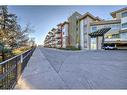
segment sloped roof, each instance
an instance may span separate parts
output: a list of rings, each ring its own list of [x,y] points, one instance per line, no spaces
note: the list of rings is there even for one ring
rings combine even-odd
[[[120,20],[105,20],[107,21],[103,20],[101,21],[95,22],[97,21],[90,23],[91,26],[96,25],[100,25],[109,24],[113,24],[120,23],[122,21]]]
[[[80,18],[82,16],[79,12],[75,11],[69,18],[68,16],[68,19],[72,17],[73,16],[78,16]]]
[[[90,13],[88,12],[86,13],[79,18],[79,20],[81,20],[88,16],[92,18],[92,19],[99,20],[101,21],[102,19],[97,16],[97,17],[94,16]]]
[[[116,17],[116,13],[117,13],[127,10],[127,7],[125,7],[123,8],[118,10],[110,13],[112,17],[116,18],[114,17]]]

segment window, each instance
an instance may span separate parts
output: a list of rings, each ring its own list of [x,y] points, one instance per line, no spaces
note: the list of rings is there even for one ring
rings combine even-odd
[[[113,24],[115,25],[111,25],[112,30],[115,30],[120,29],[120,25],[118,24]]]
[[[109,35],[105,38],[110,38],[108,39],[112,38],[112,35]]]
[[[127,39],[127,33],[121,33],[120,36],[122,39]]]
[[[122,13],[122,18],[125,17],[127,17],[127,12],[123,12],[125,13]]]
[[[78,31],[78,28],[76,28],[76,31]]]
[[[80,16],[76,16],[77,20],[79,17]]]
[[[78,19],[76,22],[76,25],[78,25]]]
[[[84,35],[84,48],[87,48],[87,35]]]
[[[92,32],[93,32],[97,31],[97,27],[95,26],[92,27]]]
[[[97,49],[96,45],[97,46],[96,38],[91,38],[91,49],[94,50],[92,49]]]
[[[119,38],[119,34],[114,34],[113,33],[112,38]]]
[[[101,28],[105,28],[110,27],[110,25],[105,25]]]
[[[122,28],[127,28],[127,22],[122,24]]]
[[[87,29],[87,24],[85,24],[84,26],[84,30],[86,33]]]

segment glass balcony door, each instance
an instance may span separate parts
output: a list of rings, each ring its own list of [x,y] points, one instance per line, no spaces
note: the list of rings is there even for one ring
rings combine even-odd
[[[97,43],[96,38],[91,38],[91,50],[96,50],[97,48]]]

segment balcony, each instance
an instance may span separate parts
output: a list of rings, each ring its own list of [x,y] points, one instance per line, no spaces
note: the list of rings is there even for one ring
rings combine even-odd
[[[116,38],[112,38],[110,39],[105,39],[104,42],[107,43],[127,43],[127,39]]]
[[[54,33],[50,32],[47,34],[51,35]]]
[[[51,37],[54,37],[56,35],[51,35]]]
[[[59,30],[54,33],[59,34],[63,31]]]
[[[56,34],[56,37],[54,38],[59,39],[61,38],[61,35],[60,34]]]
[[[56,39],[61,39],[61,37],[56,37]]]
[[[55,43],[58,45],[60,45],[62,43],[59,41]]]
[[[55,38],[53,38],[52,41],[55,41]]]

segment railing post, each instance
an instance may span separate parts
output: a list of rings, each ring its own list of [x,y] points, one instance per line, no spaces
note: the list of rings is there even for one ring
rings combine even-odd
[[[21,53],[20,60],[21,64],[23,61],[23,55]]]
[[[16,83],[18,79],[18,57],[16,57]]]

